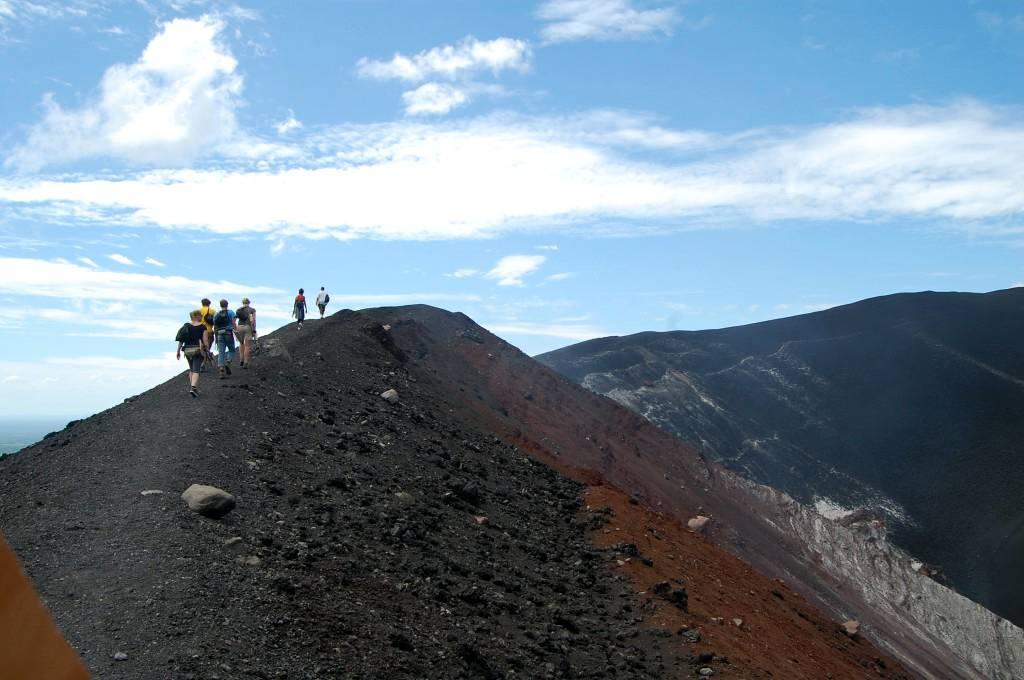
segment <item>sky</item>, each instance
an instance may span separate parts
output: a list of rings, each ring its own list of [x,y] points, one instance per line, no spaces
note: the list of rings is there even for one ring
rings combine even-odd
[[[201,0],[0,0],[0,417],[83,416],[117,403],[183,370],[174,357],[174,333],[202,297],[252,300],[263,334],[290,321],[291,301],[298,287],[331,292],[330,310],[424,303],[460,311],[531,355],[595,337],[645,331],[725,327],[814,311],[878,295],[919,290],[990,291],[1024,282],[1024,1],[950,0],[889,3],[629,0],[229,2]]]

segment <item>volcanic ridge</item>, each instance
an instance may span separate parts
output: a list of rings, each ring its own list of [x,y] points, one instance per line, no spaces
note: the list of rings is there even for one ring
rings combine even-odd
[[[760,524],[744,519],[747,500],[728,499],[714,485],[717,468],[634,414],[565,380],[461,316],[426,306],[339,313],[299,330],[291,325],[264,338],[251,368],[222,381],[204,378],[199,399],[189,399],[181,376],[109,410],[75,423],[0,462],[0,525],[66,636],[97,678],[687,678],[913,678],[901,663],[811,606],[790,582],[764,575],[715,543],[786,551]],[[196,482],[230,491],[238,506],[217,520],[192,513],[178,496]],[[685,529],[682,519],[705,508],[717,518],[706,535]],[[656,446],[671,448],[672,456],[649,455]]]

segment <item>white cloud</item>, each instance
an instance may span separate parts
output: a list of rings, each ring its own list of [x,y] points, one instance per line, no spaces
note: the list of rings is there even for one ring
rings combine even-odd
[[[301,129],[303,125],[300,121],[296,119],[293,111],[289,109],[289,114],[287,119],[274,124],[275,129],[279,135],[285,135],[295,130]]]
[[[27,258],[0,258],[0,294],[22,295],[28,290],[34,296],[86,301],[91,300],[108,302],[129,299],[136,303],[161,303],[190,309],[203,297],[229,296],[233,298],[248,295],[285,296],[284,291],[269,287],[253,286],[225,281],[195,280],[180,276],[160,276],[148,274],[96,270],[74,264]]]
[[[396,79],[415,83],[434,78],[457,80],[488,71],[495,75],[504,70],[526,71],[529,67],[532,57],[530,45],[525,41],[504,37],[488,41],[482,41],[470,36],[455,45],[447,45],[430,49],[411,56],[396,53],[390,61],[377,61],[366,58],[360,59],[357,65],[357,74],[361,77],[381,80]]]
[[[6,384],[11,383],[19,382],[21,379],[21,377],[17,375],[8,375],[3,378],[1,382]]]
[[[621,40],[643,38],[656,33],[671,34],[673,27],[682,19],[673,7],[663,7],[651,9],[638,9],[632,0],[546,0],[537,11],[537,16],[546,23],[542,30],[542,35],[547,42],[551,43],[590,39],[595,40]],[[705,23],[701,22],[695,28],[702,27]]]
[[[86,257],[79,257],[79,261],[93,268],[99,268],[98,264],[90,258]]]
[[[222,234],[264,233],[277,240],[285,237],[415,239],[477,238],[523,230],[571,228],[579,224],[626,234],[652,229],[681,229],[784,220],[925,220],[977,234],[999,233],[1024,209],[1024,124],[1018,110],[967,101],[944,106],[863,109],[836,123],[799,128],[747,130],[727,137],[696,131],[645,128],[642,118],[607,113],[561,118],[489,117],[429,124],[406,121],[392,124],[344,126],[312,135],[302,142],[309,160],[253,169],[159,170],[103,177],[0,178],[0,205],[11,214],[27,211],[36,219],[196,229]],[[658,148],[658,160],[651,160],[649,139],[681,145]]]
[[[235,73],[237,62],[218,38],[224,26],[220,20],[205,16],[198,19],[175,19],[164,24],[135,63],[113,65],[105,72],[93,101],[79,109],[64,110],[50,94],[43,101],[45,112],[42,121],[32,128],[24,145],[17,147],[5,161],[5,166],[29,172],[51,164],[67,163],[87,157],[104,156],[146,163],[182,163],[232,138],[237,130],[234,109],[238,106],[243,80]]]
[[[554,245],[541,245],[536,248],[540,250],[551,251],[558,251],[560,246]]]
[[[502,258],[485,276],[490,279],[498,280],[498,285],[505,286],[524,286],[523,277],[537,270],[546,260],[545,256],[525,255],[511,255]]]
[[[568,272],[560,272],[546,277],[546,280],[551,281],[561,281],[569,279],[574,277],[576,273]]]
[[[405,105],[405,114],[410,115],[435,114],[445,114],[458,107],[468,103],[469,97],[463,89],[447,84],[430,82],[413,90],[402,93],[402,98]]]
[[[446,277],[459,278],[465,278],[477,276],[480,272],[478,270],[470,268],[462,268],[450,273],[445,274]]]
[[[144,262],[153,266],[160,267],[162,268],[166,266],[163,262],[151,257],[146,257]]]
[[[120,264],[130,266],[135,266],[135,263],[129,258],[123,255],[118,253],[114,253],[106,256],[111,260]]]
[[[569,340],[580,341],[612,335],[601,328],[579,324],[561,323],[524,323],[498,323],[492,324],[484,323],[480,324],[496,335],[502,336],[506,334],[513,335],[541,336],[554,337]]]

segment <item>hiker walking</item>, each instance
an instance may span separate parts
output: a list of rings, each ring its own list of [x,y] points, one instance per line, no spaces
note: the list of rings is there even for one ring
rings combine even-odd
[[[330,300],[329,294],[326,292],[324,287],[322,286],[316,300],[316,304],[319,309],[321,321],[324,317],[326,307]]]
[[[235,331],[236,317],[235,312],[228,308],[228,302],[225,298],[219,302],[221,308],[214,317],[213,323],[218,352],[217,359],[219,378],[222,379],[231,374],[231,364],[235,351]]]
[[[190,322],[183,325],[176,336],[177,345],[176,359],[180,360],[183,352],[189,364],[189,395],[194,398],[198,396],[198,383],[204,360],[205,349],[210,343],[209,332],[202,320],[204,315],[200,309],[190,312]]]
[[[301,329],[307,309],[306,302],[304,295],[304,289],[300,287],[298,294],[295,298],[293,308],[293,315],[298,321],[298,328]]]
[[[201,320],[209,334],[209,343],[205,347],[206,351],[210,351],[212,347],[213,337],[213,319],[216,311],[212,306],[211,300],[204,297],[201,301],[201,306],[199,310],[201,314]]]
[[[250,360],[251,348],[256,339],[256,311],[251,307],[249,298],[245,297],[242,300],[242,306],[235,311],[237,322],[235,334],[239,342],[240,367],[248,370]]]

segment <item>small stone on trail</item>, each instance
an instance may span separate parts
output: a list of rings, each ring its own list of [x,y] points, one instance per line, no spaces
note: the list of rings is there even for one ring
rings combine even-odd
[[[858,635],[860,626],[859,622],[855,620],[851,620],[843,623],[842,626],[843,631],[846,635],[850,637],[854,637]]]
[[[164,494],[165,492],[161,490],[155,489],[151,489],[149,490],[145,490],[141,491],[141,496],[147,496]]]
[[[262,560],[258,557],[254,556],[247,556],[245,557],[239,557],[238,561],[247,566],[259,566],[262,564]]]
[[[742,627],[744,622],[743,619],[739,618],[736,618],[732,619],[733,624],[737,627]]]
[[[489,524],[489,519],[485,516],[474,516],[474,519],[477,525],[485,525]]]
[[[392,404],[399,402],[399,396],[397,391],[393,389],[389,389],[384,392],[380,394],[380,397]]]
[[[703,677],[709,677],[713,675],[715,671],[709,667],[704,667],[699,670],[699,675]]]
[[[125,661],[129,658],[128,654],[122,651],[118,651],[113,655],[113,659],[117,661]]]
[[[710,518],[702,515],[698,515],[687,522],[687,527],[696,533],[704,533],[710,521]]]
[[[226,547],[242,547],[243,539],[237,536],[226,540],[223,545]]]
[[[181,496],[191,510],[206,517],[217,518],[224,516],[235,507],[235,499],[231,494],[218,488],[206,485],[192,484]]]

